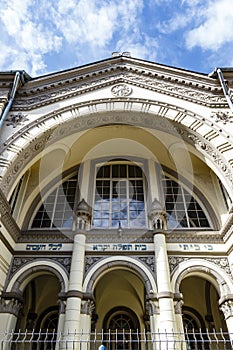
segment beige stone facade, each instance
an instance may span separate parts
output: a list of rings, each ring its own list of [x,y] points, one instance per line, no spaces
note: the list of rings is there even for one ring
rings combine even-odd
[[[145,61],[122,55],[69,70],[32,78],[23,71],[0,73],[1,140],[0,149],[0,209],[1,213],[0,286],[0,333],[20,329],[54,329],[64,332],[117,329],[148,331],[183,331],[185,327],[189,329],[222,329],[227,332],[233,332],[232,207],[233,191],[233,123],[231,97],[233,86],[233,69],[216,70],[209,75],[198,73]]]

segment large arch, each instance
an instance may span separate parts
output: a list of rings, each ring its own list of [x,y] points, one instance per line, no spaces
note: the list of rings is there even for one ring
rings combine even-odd
[[[62,138],[75,132],[97,127],[101,125],[120,124],[124,124],[135,125],[139,127],[163,130],[167,133],[175,134],[190,145],[195,153],[200,156],[201,155],[208,160],[208,164],[217,175],[223,180],[225,179],[226,186],[230,194],[232,191],[232,184],[233,180],[232,169],[229,163],[231,160],[231,153],[227,151],[229,135],[225,135],[223,131],[213,125],[201,115],[190,110],[190,111],[171,104],[140,99],[114,99],[89,101],[65,107],[47,114],[38,119],[36,129],[34,121],[32,122],[15,133],[14,136],[6,141],[2,148],[3,155],[7,154],[7,163],[1,184],[2,192],[7,193],[10,188],[22,174],[23,169],[30,163],[31,159],[36,157],[42,152],[45,147]],[[11,151],[13,145],[17,148],[20,144],[20,154]],[[198,128],[193,128],[189,127],[194,123],[198,123]],[[26,139],[22,136],[26,131],[29,137]],[[219,142],[218,150],[213,144]],[[201,125],[205,131],[200,133]],[[212,136],[209,136],[210,131]]]

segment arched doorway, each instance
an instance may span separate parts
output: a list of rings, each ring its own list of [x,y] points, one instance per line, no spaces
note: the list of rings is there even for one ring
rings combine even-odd
[[[105,330],[105,331],[112,330],[131,330],[129,329],[140,330],[144,329],[144,320],[145,308],[144,304],[145,296],[145,287],[142,281],[136,273],[129,269],[121,267],[117,268],[117,267],[102,275],[95,287],[94,293],[96,304],[95,312],[97,316],[97,321],[95,327],[98,331]]]
[[[16,329],[25,330],[23,329],[39,331],[41,329],[51,331],[56,331],[58,323],[58,318],[59,312],[57,304],[58,297],[61,287],[58,279],[55,275],[49,274],[41,273],[41,275],[37,276],[28,282],[24,289],[23,294],[23,308],[21,312],[21,317],[19,317],[16,327]]]
[[[183,295],[184,299],[183,313],[184,327],[191,329],[195,327],[203,330],[207,329],[211,330],[214,329],[218,331],[222,329],[227,332],[226,324],[224,320],[224,316],[219,309],[218,305],[219,297],[218,293],[213,284],[208,281],[208,280],[198,276],[188,276],[183,279],[180,286],[180,290]]]

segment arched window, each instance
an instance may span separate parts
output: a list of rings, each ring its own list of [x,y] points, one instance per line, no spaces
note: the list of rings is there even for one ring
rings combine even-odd
[[[182,186],[177,182],[165,175],[162,180],[163,189],[165,200],[166,211],[168,216],[168,228],[172,229],[200,227],[201,228],[210,228],[210,225],[206,215],[200,203]]]
[[[72,227],[72,215],[74,207],[75,201],[76,192],[77,184],[77,175],[69,179],[64,182],[53,191],[44,199],[43,203],[40,207],[35,216],[32,223],[32,228],[68,228],[68,229]]]
[[[97,168],[95,193],[93,219],[93,226],[96,228],[108,228],[117,227],[120,223],[122,227],[129,228],[140,228],[146,226],[145,197],[145,182],[143,170],[138,165],[127,163],[119,163],[115,162],[104,165]]]

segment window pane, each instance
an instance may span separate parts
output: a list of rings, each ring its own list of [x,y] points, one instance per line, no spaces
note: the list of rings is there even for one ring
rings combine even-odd
[[[94,227],[118,227],[120,221],[122,227],[140,227],[145,226],[146,221],[144,199],[144,182],[142,170],[138,167],[134,165],[124,164],[110,164],[106,173],[105,171],[106,165],[101,168],[105,168],[98,173],[98,179],[96,179],[96,190],[94,206],[93,221]],[[109,205],[104,207],[99,204],[104,200]],[[103,221],[98,219],[103,217],[108,218],[108,223],[106,226],[106,220]],[[136,176],[142,176],[136,180],[129,179]],[[102,174],[102,181],[100,175],[100,174]]]
[[[204,212],[201,207],[192,195],[185,189],[173,180],[169,179],[166,175],[162,180],[164,195],[165,196],[166,210],[168,214],[168,228],[194,227],[210,227],[209,223]]]
[[[34,219],[32,224],[32,228],[63,228],[61,227],[72,228],[72,212],[74,207],[76,187],[77,185],[77,176],[74,177],[66,181],[52,192],[47,197],[44,202],[39,209]]]

